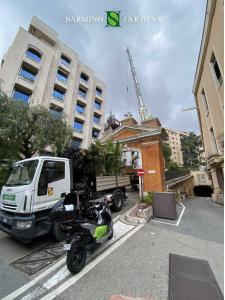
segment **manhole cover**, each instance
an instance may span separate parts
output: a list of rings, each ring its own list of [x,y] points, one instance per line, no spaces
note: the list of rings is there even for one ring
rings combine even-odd
[[[34,274],[36,273],[48,265],[52,263],[65,254],[65,250],[64,252],[63,247],[64,242],[59,243],[47,245],[40,249],[16,261],[11,264],[12,265],[16,268],[29,275],[29,276]]]

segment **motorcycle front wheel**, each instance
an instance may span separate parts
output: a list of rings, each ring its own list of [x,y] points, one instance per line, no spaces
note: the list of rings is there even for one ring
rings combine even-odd
[[[86,260],[86,252],[84,251],[84,247],[78,242],[71,244],[71,248],[67,254],[67,259],[66,261],[68,270],[73,274],[76,274],[80,272],[83,268],[85,264]]]

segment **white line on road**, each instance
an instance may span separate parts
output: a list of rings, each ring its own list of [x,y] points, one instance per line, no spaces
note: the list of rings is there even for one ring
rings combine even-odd
[[[175,226],[179,226],[180,222],[185,210],[185,206],[180,202],[179,203],[183,208],[176,223],[172,223],[166,222],[155,220],[151,220],[151,222],[153,222],[165,224]]]
[[[54,264],[54,265],[47,269],[42,273],[38,276],[29,282],[13,292],[2,299],[3,300],[12,300],[23,294],[26,291],[36,284],[41,280],[52,272],[54,271],[63,264],[65,264],[66,260],[66,259],[65,255],[64,257]],[[113,223],[116,223],[120,217],[120,214],[113,219]]]
[[[142,228],[145,224],[142,224],[136,227],[123,237],[112,245],[112,246],[95,259],[89,264],[78,274],[70,278],[57,288],[39,300],[49,300],[53,299],[59,295],[73,284],[75,283],[87,273],[92,269],[106,257],[110,254],[120,246],[129,238],[135,233]]]

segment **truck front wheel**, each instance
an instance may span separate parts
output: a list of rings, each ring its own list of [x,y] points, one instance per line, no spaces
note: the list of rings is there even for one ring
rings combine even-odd
[[[111,209],[113,212],[117,212],[121,210],[123,205],[124,198],[123,193],[120,189],[116,189],[118,190],[115,190],[112,197],[113,201],[112,201],[113,203]]]

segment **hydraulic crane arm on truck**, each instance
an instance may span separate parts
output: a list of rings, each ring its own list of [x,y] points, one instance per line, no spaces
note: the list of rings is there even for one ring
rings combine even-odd
[[[5,232],[23,241],[29,241],[35,237],[51,232],[56,240],[64,240],[65,233],[58,223],[53,224],[49,218],[49,214],[53,206],[66,196],[69,192],[76,192],[79,196],[81,200],[89,201],[89,199],[95,199],[109,193],[112,200],[112,210],[118,211],[122,208],[123,202],[126,198],[125,191],[126,186],[130,185],[130,181],[129,176],[106,176],[96,177],[93,166],[82,161],[60,157],[40,156],[17,162],[13,168],[6,183],[2,188],[0,200],[0,229]]]

